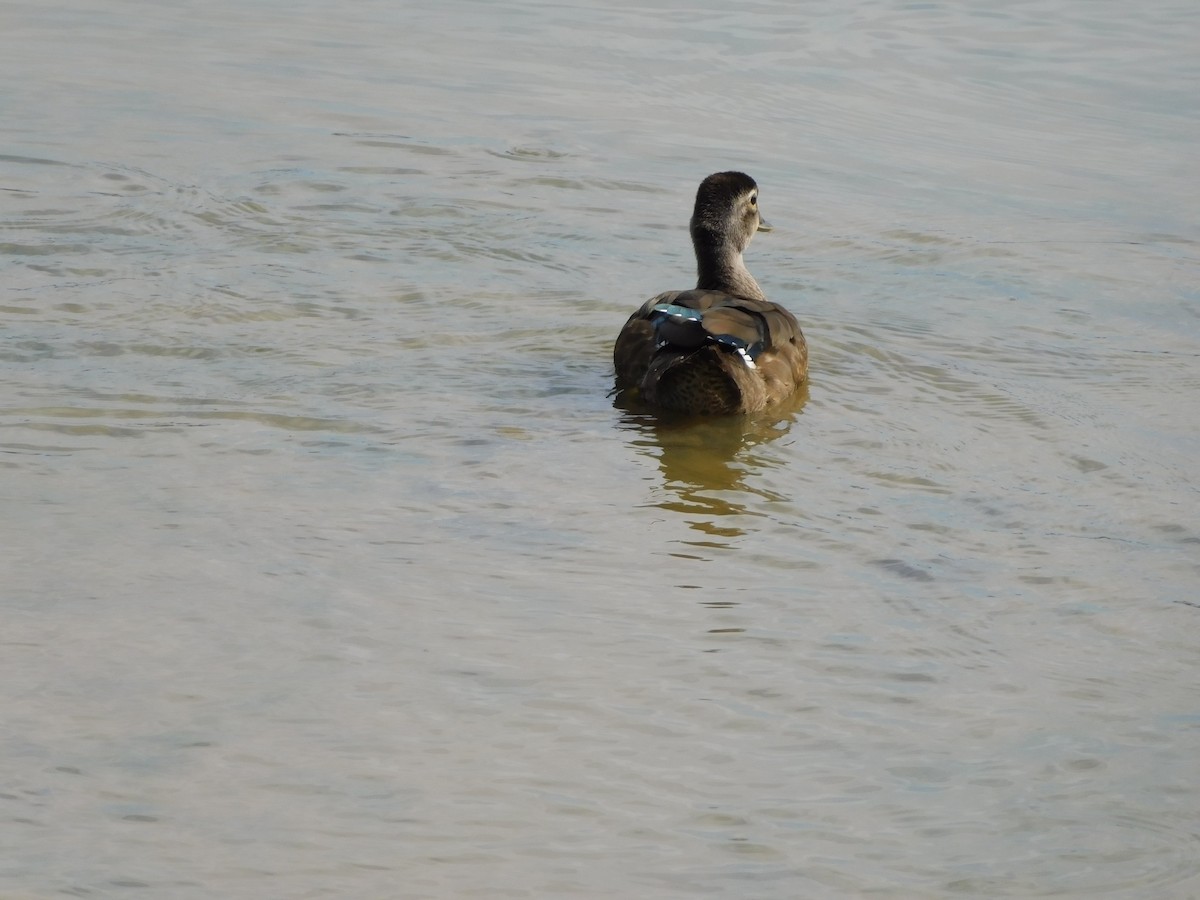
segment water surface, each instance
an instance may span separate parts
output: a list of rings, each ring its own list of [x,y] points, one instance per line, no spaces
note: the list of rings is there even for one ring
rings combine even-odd
[[[306,897],[1195,897],[1200,891],[1200,717],[1198,670],[1200,266],[1195,148],[1200,142],[1200,18],[1190,2],[753,3],[742,5],[427,2],[143,4],[10,2],[0,38],[6,132],[0,152],[0,498],[6,728],[0,740],[0,892],[7,896]],[[692,283],[686,222],[698,180],[726,167],[752,173],[775,231],[756,238],[747,261],[767,293],[797,312],[812,346],[812,384],[784,408],[748,418],[688,423],[613,404],[610,345],[626,315],[649,295]]]

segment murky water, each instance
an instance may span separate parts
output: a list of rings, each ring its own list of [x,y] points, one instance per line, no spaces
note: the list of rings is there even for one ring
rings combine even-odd
[[[1200,12],[1188,2],[756,3],[732,6],[431,2],[147,4],[9,2],[0,36],[6,142],[0,152],[0,470],[5,726],[0,741],[0,893],[7,897],[1156,897],[1200,897],[1200,495],[1200,226]],[[725,167],[752,173],[775,231],[754,241],[747,261],[767,293],[796,311],[812,345],[812,385],[787,408],[750,419],[681,423],[613,405],[609,349],[626,315],[650,294],[691,284],[687,218],[699,178]]]

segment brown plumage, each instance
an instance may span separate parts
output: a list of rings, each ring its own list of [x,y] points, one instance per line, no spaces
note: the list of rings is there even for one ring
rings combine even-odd
[[[769,301],[744,265],[742,254],[756,231],[771,230],[759,213],[757,184],[740,171],[711,174],[699,187],[690,229],[697,260],[698,280],[695,290],[667,292],[653,297],[629,318],[613,347],[618,388],[639,390],[643,399],[653,406],[695,414],[725,414],[753,412],[789,397],[807,377],[807,346],[799,325],[791,312]]]

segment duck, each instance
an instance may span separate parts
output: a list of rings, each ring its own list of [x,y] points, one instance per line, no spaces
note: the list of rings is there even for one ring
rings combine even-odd
[[[808,372],[807,342],[793,313],[768,299],[745,265],[743,255],[755,233],[773,230],[760,213],[758,183],[744,172],[730,171],[711,174],[700,183],[689,227],[699,273],[695,289],[661,293],[649,299],[630,316],[615,341],[613,356],[618,391],[635,394],[652,407],[696,415],[751,414],[788,398],[806,381]]]

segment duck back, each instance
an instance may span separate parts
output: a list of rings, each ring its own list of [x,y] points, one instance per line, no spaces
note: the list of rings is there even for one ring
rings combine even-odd
[[[807,350],[801,330],[792,313],[770,301],[739,297],[717,290],[693,290],[663,293],[647,301],[627,322],[614,346],[614,361],[619,387],[640,389],[644,401],[659,407],[694,414],[729,414],[755,411],[789,396],[807,375]]]

